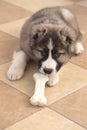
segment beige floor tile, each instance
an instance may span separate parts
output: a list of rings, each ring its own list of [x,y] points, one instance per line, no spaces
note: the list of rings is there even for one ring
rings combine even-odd
[[[70,5],[72,6],[67,6],[67,8],[68,8],[76,15],[78,23],[82,33],[86,33],[87,31],[87,25],[86,27],[87,23],[87,8],[85,8],[80,6],[74,5]]]
[[[27,129],[32,130],[85,130],[85,129],[81,127],[69,120],[65,118],[53,111],[47,108],[45,109],[44,109],[41,111],[36,113],[29,117],[24,120],[21,121],[10,127],[4,130],[29,130]]]
[[[84,51],[81,55],[73,57],[71,60],[71,62],[80,66],[86,69],[87,69],[87,60],[84,59],[87,59],[87,32],[83,37],[83,41]]]
[[[83,126],[87,128],[87,86],[83,88],[74,93],[59,101],[52,105],[50,106],[58,112],[72,120]]]
[[[70,0],[72,1],[76,3],[76,2],[80,2],[82,0]]]
[[[39,110],[41,108],[31,106],[29,102],[29,97],[20,92],[4,83],[0,81],[0,130],[6,128],[11,125],[20,120],[23,119],[33,113]]]
[[[6,63],[7,62],[11,60],[12,58],[12,57],[14,50],[16,50],[18,48],[19,44],[19,40],[16,38],[6,33],[0,31],[0,64]]]
[[[17,20],[17,19],[22,18],[28,16],[29,16],[30,12],[31,11],[26,11],[26,10],[22,8],[9,3],[4,1],[0,0],[0,24],[2,24],[10,21]]]
[[[42,8],[50,6],[58,6],[58,5],[62,6],[66,5],[64,6],[72,4],[73,2],[69,0],[43,0],[45,1],[38,0],[34,0],[30,1],[32,0],[25,0],[27,1],[23,0],[19,1],[21,0],[14,0],[16,1],[10,0],[4,0],[6,1],[13,4],[20,6],[31,11],[35,11],[34,12]]]
[[[1,30],[14,36],[19,38],[20,36],[20,32],[22,27],[24,23],[29,17],[25,18],[11,22],[4,24],[0,25],[0,30]]]
[[[45,96],[47,97],[48,103],[49,104],[55,102],[57,100],[58,100],[63,97],[79,89],[86,85],[87,85],[87,70],[85,70],[77,66],[70,63],[69,63],[63,67],[65,68],[63,69],[61,69],[60,74],[60,79],[59,84],[53,87],[46,87],[45,92]],[[15,81],[9,81],[6,76],[6,74],[10,64],[1,65],[0,68],[0,80],[4,81],[5,82],[15,88],[30,96],[32,96],[32,95],[34,91],[34,86],[33,73],[37,71],[36,67],[35,65],[31,63],[27,68],[27,69],[24,76],[21,80]]]
[[[87,7],[87,0],[81,0],[81,1],[76,4],[78,4],[82,6]]]

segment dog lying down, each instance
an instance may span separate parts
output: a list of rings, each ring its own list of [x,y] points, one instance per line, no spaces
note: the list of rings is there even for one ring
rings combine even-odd
[[[35,84],[35,92],[33,96],[32,96],[30,100],[31,104],[41,106],[46,104],[47,102],[46,98],[44,96],[45,82],[46,84],[46,81],[49,86],[54,86],[58,83],[59,79],[58,74],[59,76],[59,71],[62,67],[65,64],[74,56],[82,53],[84,49],[82,43],[82,36],[78,26],[76,18],[74,14],[69,10],[63,7],[48,7],[50,8],[46,8],[42,9],[31,16],[24,24],[21,31],[20,40],[20,50],[16,52],[13,56],[13,60],[11,65],[8,71],[7,76],[9,80],[17,80],[23,77],[25,70],[25,69],[27,65],[31,59],[37,62],[38,70],[39,73],[34,74]]]
[[[45,96],[44,97],[45,83],[49,80],[48,75],[46,75],[42,74],[38,72],[33,75],[35,82],[35,91],[33,96],[31,97],[30,102],[33,106],[34,105],[42,106],[47,104],[47,100]]]

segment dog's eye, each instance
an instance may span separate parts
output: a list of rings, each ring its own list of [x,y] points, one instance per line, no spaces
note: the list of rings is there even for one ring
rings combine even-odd
[[[55,58],[57,58],[62,54],[58,53],[56,53],[54,54]]]
[[[41,51],[41,55],[45,57],[46,55],[47,57],[47,52],[43,51]]]
[[[48,50],[44,49],[42,50],[38,50],[44,58],[45,57],[48,55]]]
[[[55,50],[54,51],[53,49],[52,54],[56,59],[59,55],[58,52]]]
[[[46,57],[48,54],[48,50],[47,49],[43,49],[45,50],[41,51],[41,55],[44,57]]]
[[[59,53],[57,50],[53,50],[52,53],[55,58],[58,58],[59,56],[64,54],[65,53],[60,51]]]
[[[71,44],[73,42],[71,38],[67,36],[66,39],[66,41],[67,45]]]

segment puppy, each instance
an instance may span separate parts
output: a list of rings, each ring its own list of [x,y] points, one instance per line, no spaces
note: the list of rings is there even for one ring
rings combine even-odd
[[[70,58],[76,54],[79,54],[84,50],[81,42],[82,36],[79,30],[75,15],[70,11],[67,9],[63,7],[52,7],[50,8],[46,8],[41,10],[36,13],[30,18],[26,21],[22,28],[20,39],[20,51],[14,53],[13,58],[12,64],[7,73],[8,79],[12,80],[16,80],[20,79],[23,75],[28,61],[31,59],[35,60],[36,61],[39,68],[39,70],[41,73],[49,75],[49,78],[48,85],[51,86],[55,85],[58,81],[58,72],[63,65],[68,62]]]

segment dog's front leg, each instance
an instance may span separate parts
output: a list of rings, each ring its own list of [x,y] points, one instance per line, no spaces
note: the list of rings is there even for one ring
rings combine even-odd
[[[24,51],[22,50],[19,51],[14,53],[12,63],[7,73],[7,76],[9,80],[16,80],[20,79],[23,75],[24,74],[25,68],[27,64],[28,58]]]
[[[58,72],[53,71],[49,76],[49,81],[47,83],[48,86],[53,86],[57,84],[59,80],[59,76]]]
[[[42,106],[47,104],[47,100],[44,95],[45,85],[45,84],[48,80],[48,76],[44,75],[40,73],[36,73],[35,75],[34,73],[35,87],[35,91],[33,96],[31,97],[30,102],[33,106],[34,105]]]

